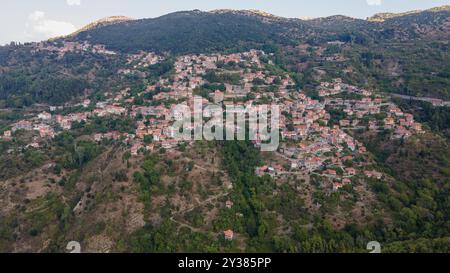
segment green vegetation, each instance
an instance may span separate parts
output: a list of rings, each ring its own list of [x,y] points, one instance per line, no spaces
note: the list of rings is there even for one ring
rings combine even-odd
[[[219,245],[216,237],[199,233],[194,233],[188,229],[184,228],[179,229],[173,222],[166,221],[158,227],[153,227],[149,225],[135,234],[130,239],[130,246],[128,251],[138,253],[176,253],[180,252],[201,253],[212,253],[219,252]]]
[[[124,24],[117,24],[80,33],[75,39],[80,40],[88,40],[96,44],[104,44],[113,50],[124,52],[136,52],[140,50],[160,52],[183,53],[203,53],[212,51],[235,50],[243,50],[253,48],[259,44],[263,44],[275,40],[279,42],[286,40],[281,34],[289,27],[279,23],[265,24],[257,18],[228,13],[220,14],[214,14],[197,11],[190,12],[179,12],[153,19],[146,19]],[[303,28],[303,24],[297,23],[298,27]]]
[[[161,189],[160,178],[161,175],[159,170],[156,169],[156,163],[158,162],[158,158],[154,157],[155,156],[150,156],[145,159],[142,165],[143,173],[138,172],[134,173],[134,181],[139,184],[140,194],[140,198],[148,211],[151,207],[151,201],[152,193],[157,192]]]
[[[217,74],[216,72],[212,71],[208,71],[204,76],[205,80],[206,80],[211,83],[217,83],[221,84],[225,83],[232,84],[236,85],[239,84],[242,79],[239,73],[227,73]]]
[[[371,181],[371,187],[381,201],[392,211],[395,229],[383,235],[391,241],[398,241],[393,244],[395,251],[407,251],[411,249],[421,249],[422,243],[441,245],[439,242],[445,241],[449,234],[450,220],[448,216],[450,212],[450,204],[447,197],[450,189],[450,151],[448,142],[436,136],[426,135],[414,140],[404,142],[400,141],[390,141],[380,135],[374,138],[364,138],[369,150],[375,155],[378,162],[384,169],[384,171],[392,175],[396,179],[387,185],[385,182]],[[445,251],[445,246],[434,248],[433,251]],[[399,241],[405,240],[403,250]],[[411,240],[418,239],[416,246]]]
[[[426,124],[430,129],[445,136],[450,140],[450,107],[434,107],[431,103],[419,101],[406,100],[398,99],[394,99],[395,103],[405,111],[414,114],[414,117],[418,122]]]
[[[163,61],[154,65],[150,66],[148,70],[149,71],[151,76],[157,78],[158,78],[166,74],[171,71],[174,67],[174,60],[172,59],[167,59]]]

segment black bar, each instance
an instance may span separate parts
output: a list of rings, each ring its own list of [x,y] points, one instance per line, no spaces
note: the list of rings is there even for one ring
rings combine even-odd
[[[446,254],[0,254],[0,262],[2,267],[18,270],[29,267],[33,270],[46,272],[55,270],[57,272],[77,272],[81,273],[94,271],[105,272],[112,270],[116,272],[241,272],[310,272],[314,271],[323,272],[366,272],[370,271],[383,273],[388,270],[390,271],[396,267],[403,272],[426,266],[427,272],[431,272],[434,267],[443,269],[447,268],[450,255]],[[188,262],[186,267],[186,258]]]

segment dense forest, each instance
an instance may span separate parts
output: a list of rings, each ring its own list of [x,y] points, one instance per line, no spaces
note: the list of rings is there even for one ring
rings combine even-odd
[[[61,57],[51,52],[34,52],[31,45],[14,45],[0,47],[0,81],[0,108],[19,108],[31,106],[35,103],[41,103],[53,105],[60,105],[86,95],[103,93],[108,90],[116,90],[122,86],[127,85],[133,79],[122,79],[117,76],[116,71],[123,63],[122,59],[87,52],[78,54],[74,53],[68,53]]]
[[[391,18],[382,23],[378,23],[340,16],[335,16],[307,21],[262,15],[256,12],[248,11],[219,11],[215,12],[189,11],[172,13],[158,18],[129,21],[100,28],[95,28],[79,33],[74,39],[79,41],[86,40],[96,43],[107,45],[110,49],[126,52],[135,52],[141,50],[161,52],[184,53],[197,53],[235,49],[242,50],[269,43],[284,44],[291,44],[301,42],[318,43],[336,40],[367,45],[421,40],[422,36],[433,35],[433,39],[445,39],[448,34],[440,28],[447,18],[450,11],[448,7],[440,10],[428,11],[411,15]],[[427,33],[423,32],[418,33],[413,24],[426,25],[434,30]]]
[[[182,53],[197,53],[214,52],[228,50],[247,50],[263,44],[273,42],[280,43],[292,41],[282,36],[292,24],[280,23],[276,22],[268,24],[255,17],[229,13],[215,14],[197,11],[181,12],[171,14],[154,19],[146,19],[117,24],[80,33],[75,39],[80,41],[87,40],[93,43],[105,44],[111,49],[127,53],[142,50],[148,51],[163,52],[169,51],[175,54]],[[296,23],[295,27],[300,31],[304,29],[303,24]]]

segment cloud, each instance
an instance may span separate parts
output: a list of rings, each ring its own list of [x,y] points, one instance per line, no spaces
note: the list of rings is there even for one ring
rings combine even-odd
[[[81,4],[81,0],[66,0],[67,4],[70,6],[80,6]]]
[[[43,19],[45,17],[45,13],[41,11],[35,11],[29,15],[29,20],[33,21],[37,21]]]
[[[26,34],[29,39],[35,40],[46,39],[67,35],[76,31],[77,29],[72,23],[63,21],[59,21],[51,19],[46,18],[45,12],[40,11],[35,11],[29,15],[27,24],[26,25]]]
[[[34,28],[37,32],[42,34],[49,38],[54,37],[71,34],[77,30],[75,26],[69,22],[59,21],[46,19],[39,22],[39,23],[34,26]]]
[[[382,4],[382,0],[366,0],[368,5],[373,6],[380,6]]]

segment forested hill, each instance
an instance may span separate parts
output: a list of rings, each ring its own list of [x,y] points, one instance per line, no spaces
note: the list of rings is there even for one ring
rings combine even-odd
[[[285,20],[261,20],[262,16],[247,16],[241,13],[228,12],[220,13],[212,13],[197,11],[172,13],[155,19],[146,19],[131,21],[85,31],[76,36],[76,40],[87,40],[93,43],[107,45],[108,49],[124,52],[131,52],[140,50],[162,52],[168,51],[175,53],[218,51],[240,47],[251,48],[258,44],[269,43],[287,43],[293,40],[288,35],[290,29],[295,29],[296,34],[301,33],[305,36],[308,31],[307,25],[299,20],[295,21]]]
[[[432,37],[434,39],[448,39],[450,35],[450,10],[445,8],[394,16],[378,23],[371,20],[363,20],[342,16],[334,16],[311,20],[289,19],[254,11],[244,11],[224,10],[212,12],[192,11],[177,12],[156,18],[127,21],[83,31],[71,39],[80,41],[87,40],[93,43],[104,44],[110,49],[127,53],[141,50],[161,52],[184,53],[192,53],[212,51],[220,51],[232,49],[246,49],[265,44],[286,44],[302,42],[320,42],[336,39],[346,41],[351,38],[354,42],[365,44],[384,42],[422,40]]]

